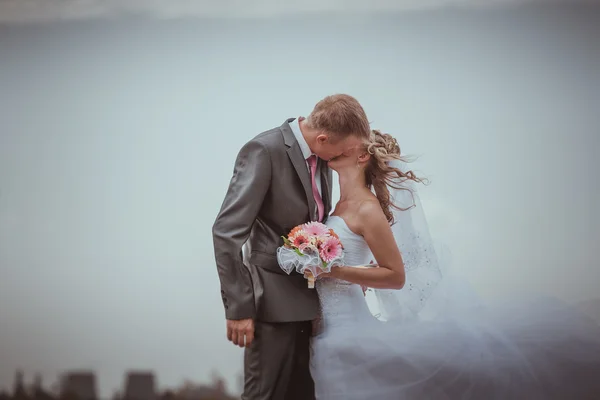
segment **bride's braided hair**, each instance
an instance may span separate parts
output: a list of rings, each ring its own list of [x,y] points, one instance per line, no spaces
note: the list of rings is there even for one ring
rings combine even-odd
[[[392,207],[403,211],[409,209],[398,207],[391,201],[389,187],[398,190],[411,190],[402,184],[408,180],[420,183],[425,183],[425,180],[418,177],[410,170],[405,172],[388,164],[389,161],[397,160],[408,162],[405,158],[401,156],[400,146],[395,138],[388,134],[382,133],[378,130],[372,130],[369,141],[367,145],[367,150],[371,157],[365,169],[367,186],[371,189],[374,190],[381,207],[389,223],[394,223],[393,214],[391,210]]]

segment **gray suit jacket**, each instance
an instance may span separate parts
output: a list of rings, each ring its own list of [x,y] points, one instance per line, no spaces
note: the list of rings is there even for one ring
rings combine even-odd
[[[281,237],[297,225],[317,219],[309,172],[298,143],[289,125],[295,119],[288,119],[282,126],[262,133],[244,145],[237,157],[232,178],[220,211],[213,226],[214,248],[226,318],[235,320],[249,318],[267,322],[286,322],[311,320],[318,316],[318,299],[315,289],[307,289],[307,282],[303,276],[294,272],[289,276],[279,267],[276,257],[276,249],[283,244]],[[332,173],[325,163],[320,160],[322,192],[326,216],[331,211]]]

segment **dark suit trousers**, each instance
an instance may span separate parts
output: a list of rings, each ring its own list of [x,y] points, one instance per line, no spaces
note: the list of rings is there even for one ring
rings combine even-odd
[[[245,350],[244,361],[244,368],[245,382],[242,400],[315,400],[314,383],[310,374],[309,365],[309,345],[311,333],[311,322],[270,323],[255,321],[255,339],[251,346]]]

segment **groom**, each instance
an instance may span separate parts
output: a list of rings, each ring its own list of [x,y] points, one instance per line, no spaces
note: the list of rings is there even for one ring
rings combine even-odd
[[[308,289],[305,278],[295,272],[288,276],[279,266],[276,257],[276,249],[283,244],[281,236],[287,234],[293,227],[311,221],[322,221],[331,211],[332,175],[326,161],[343,154],[360,145],[370,134],[369,122],[363,109],[356,99],[348,95],[339,94],[329,96],[318,102],[309,116],[289,119],[279,127],[261,133],[243,146],[237,157],[232,178],[222,206],[213,227],[214,248],[227,324],[227,339],[241,347],[245,347],[244,364],[245,385],[242,400],[303,400],[314,399],[314,386],[309,369],[309,340],[311,333],[311,321],[318,316],[318,298],[314,289]]]

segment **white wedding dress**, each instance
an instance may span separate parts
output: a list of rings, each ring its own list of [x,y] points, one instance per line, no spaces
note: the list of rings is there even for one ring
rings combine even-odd
[[[331,278],[316,281],[322,312],[320,329],[311,342],[311,370],[318,400],[397,400],[404,399],[427,400],[512,400],[517,399],[536,400],[559,399],[564,400],[600,399],[600,328],[598,324],[557,301],[552,299],[516,303],[515,307],[494,307],[479,305],[459,291],[441,300],[440,313],[431,317],[385,322],[374,317],[359,286]],[[345,248],[345,265],[364,265],[370,262],[372,255],[365,241],[349,229],[342,218],[333,215],[326,222],[339,236]],[[462,306],[451,308],[446,303],[454,297],[462,297]],[[411,290],[409,278],[403,290]],[[433,295],[429,302],[437,304]]]

